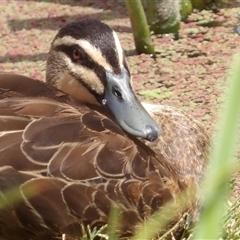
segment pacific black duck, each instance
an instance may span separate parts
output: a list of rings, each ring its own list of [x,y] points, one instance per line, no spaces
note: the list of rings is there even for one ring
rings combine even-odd
[[[122,239],[132,235],[141,222],[163,207],[165,203],[172,199],[177,199],[178,193],[194,185],[196,199],[190,202],[186,211],[196,217],[198,208],[197,198],[198,194],[198,185],[203,176],[209,147],[209,137],[200,123],[182,111],[169,106],[155,105],[144,105],[153,118],[153,120],[137,99],[130,85],[131,75],[122,49],[116,33],[107,25],[96,20],[85,20],[68,24],[59,31],[52,42],[47,62],[46,83],[31,79],[27,77],[10,73],[0,73],[0,233],[1,239],[15,240],[62,239],[62,234],[67,239],[81,239],[83,226],[100,227],[108,223],[108,215],[114,201],[120,209],[121,215],[117,232]],[[182,216],[182,210],[172,224]],[[174,234],[179,235],[179,228]]]

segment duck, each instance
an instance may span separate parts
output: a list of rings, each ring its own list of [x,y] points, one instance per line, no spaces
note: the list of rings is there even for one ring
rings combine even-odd
[[[155,233],[159,236],[165,234],[187,212],[196,220],[199,213],[199,186],[205,172],[210,144],[210,137],[201,123],[180,109],[165,105],[141,103],[131,87],[131,76],[126,57],[116,33],[105,23],[91,18],[70,23],[60,29],[51,43],[46,66],[46,82],[44,82],[14,73],[0,73],[0,239],[10,240],[71,239],[82,239],[87,229],[100,229],[108,223],[111,210],[113,205],[118,207],[120,216],[117,222],[116,234],[121,239],[128,239],[135,234],[143,222],[156,212],[160,212],[169,201],[173,201],[172,211],[176,211],[179,194],[190,189],[194,189],[194,198],[185,195],[186,208],[180,210],[175,218],[164,228]],[[166,239],[181,236],[184,226],[179,224]]]

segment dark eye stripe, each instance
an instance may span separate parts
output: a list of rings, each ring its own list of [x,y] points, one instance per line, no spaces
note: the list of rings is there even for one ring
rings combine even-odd
[[[95,72],[95,73],[101,80],[104,85],[106,81],[106,78],[105,69],[99,64],[92,59],[82,48],[77,45],[68,46],[66,45],[60,45],[55,48],[56,52],[57,51],[65,53],[71,60],[73,62],[76,64],[79,64]],[[74,48],[78,48],[79,51],[81,56],[79,60],[77,61],[73,58],[73,54],[72,53]]]

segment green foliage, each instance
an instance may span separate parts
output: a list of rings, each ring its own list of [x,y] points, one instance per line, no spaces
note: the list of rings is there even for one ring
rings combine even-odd
[[[82,229],[83,235],[81,239],[84,240],[91,240],[98,239],[100,237],[102,239],[107,239],[105,240],[109,239],[109,236],[108,235],[104,233],[106,231],[107,227],[107,225],[102,226],[101,228],[97,230],[97,228],[95,228],[91,229],[89,225],[88,225],[86,230],[82,225]],[[63,240],[65,240],[64,235],[62,239]]]
[[[139,91],[139,95],[145,96],[158,99],[161,98],[163,98],[171,96],[174,93],[170,91],[164,91],[163,93],[163,89],[154,89],[152,90],[143,90]]]
[[[204,210],[202,214],[200,223],[196,233],[196,239],[202,239],[209,238],[216,239],[219,235],[219,229],[221,228],[222,218],[225,208],[226,201],[229,197],[229,183],[231,175],[236,166],[236,161],[234,155],[236,148],[237,137],[239,133],[238,128],[238,123],[240,115],[240,96],[239,92],[240,86],[240,58],[238,57],[234,62],[229,78],[230,86],[224,106],[223,111],[219,113],[220,119],[217,130],[218,130],[217,137],[210,156],[210,165],[207,172],[206,179],[203,186],[204,186],[203,196],[205,196],[204,201]]]
[[[221,235],[222,239],[229,240],[236,240],[240,239],[240,198],[238,198],[232,201],[228,201],[226,213],[224,214],[223,221],[223,226]]]

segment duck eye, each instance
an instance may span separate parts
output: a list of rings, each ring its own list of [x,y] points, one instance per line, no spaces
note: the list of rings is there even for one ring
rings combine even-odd
[[[72,55],[73,53],[73,57],[76,61],[80,59],[80,53],[79,49],[75,48],[74,47],[73,51]]]
[[[114,90],[113,88],[113,92],[116,97],[120,100],[122,100],[123,99],[122,94],[119,90],[115,88]]]

